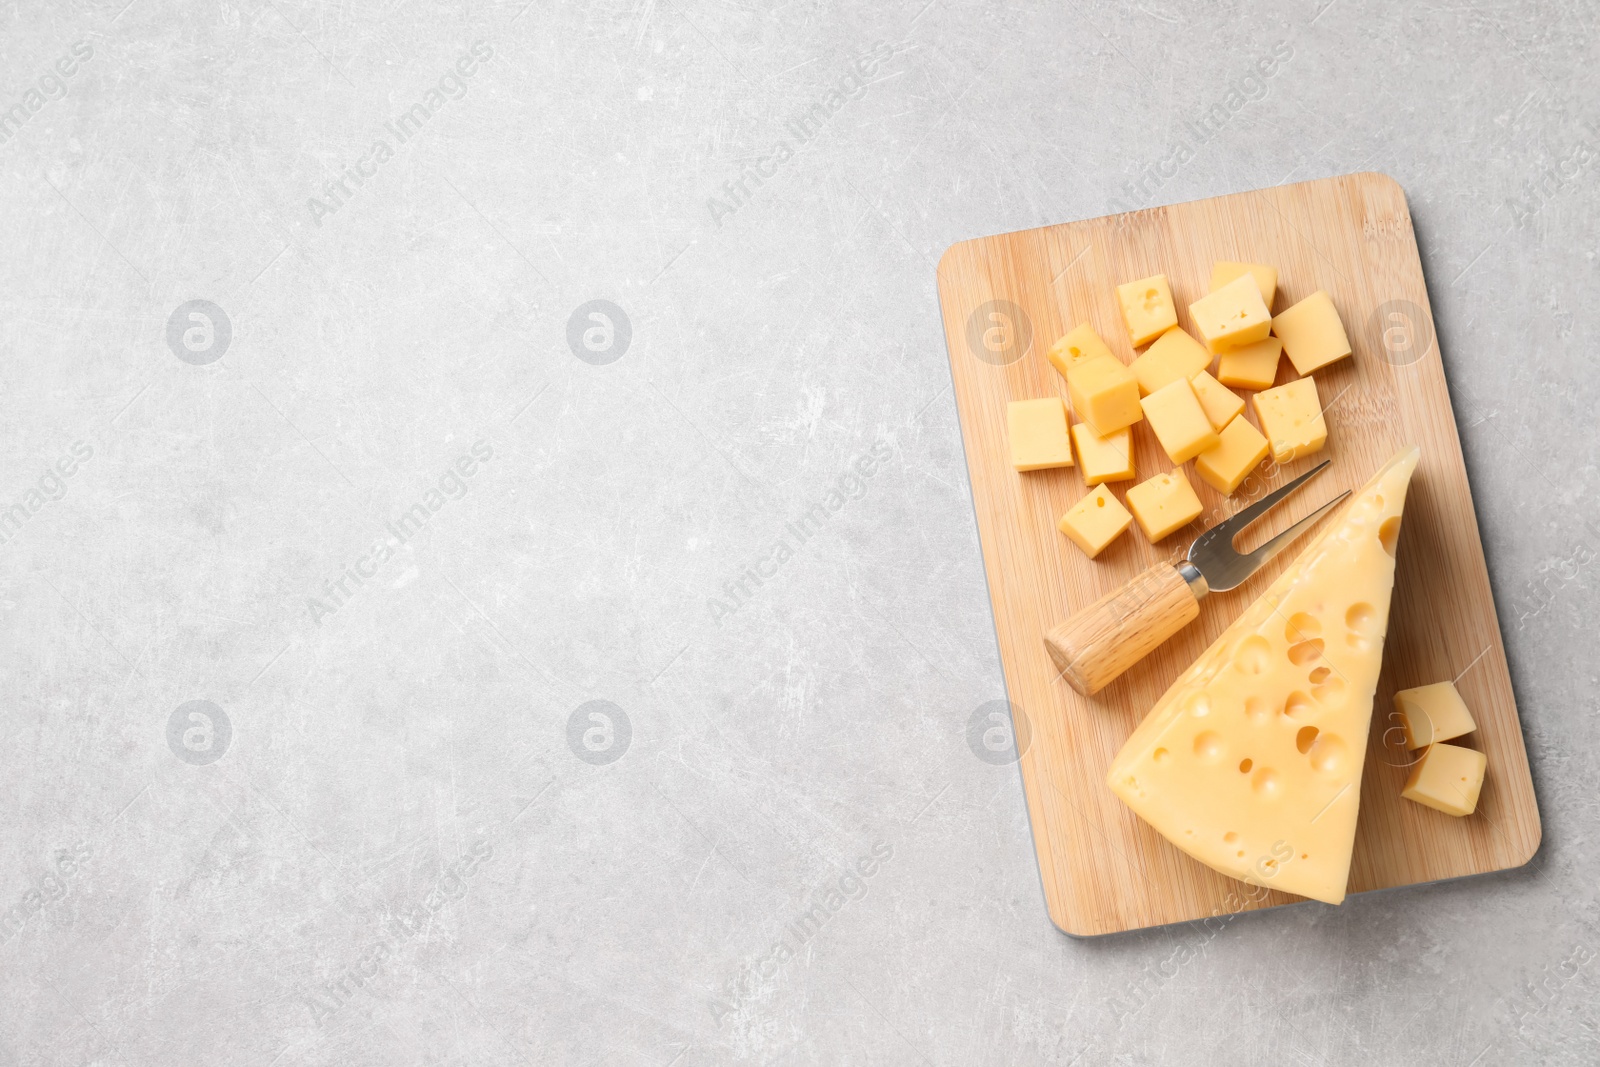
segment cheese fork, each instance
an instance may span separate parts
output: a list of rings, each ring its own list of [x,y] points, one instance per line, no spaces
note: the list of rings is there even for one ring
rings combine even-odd
[[[1199,600],[1210,592],[1223,592],[1237,588],[1323,515],[1351,495],[1343,492],[1251,552],[1242,554],[1233,547],[1234,539],[1331,463],[1326,460],[1238,513],[1205,531],[1192,544],[1185,560],[1178,563],[1160,562],[1050,630],[1044,638],[1048,652],[1068,684],[1084,696],[1095,694],[1199,616]]]

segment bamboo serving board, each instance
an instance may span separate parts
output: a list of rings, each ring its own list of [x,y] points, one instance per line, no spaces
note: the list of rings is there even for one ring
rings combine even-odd
[[[1116,799],[1104,782],[1106,768],[1132,729],[1174,680],[1298,555],[1291,548],[1240,589],[1203,599],[1199,619],[1092,699],[1077,694],[1059,677],[1042,642],[1044,631],[1159,560],[1180,558],[1198,532],[1326,457],[1334,463],[1262,525],[1261,541],[1344,489],[1358,487],[1403,445],[1420,444],[1422,458],[1407,498],[1383,669],[1375,698],[1349,889],[1353,893],[1495,871],[1524,864],[1538,848],[1541,824],[1416,242],[1402,189],[1386,175],[1363,173],[967,241],[950,247],[938,266],[938,285],[963,438],[1036,853],[1050,917],[1067,934],[1097,935],[1296,902],[1299,898],[1218,875],[1165,841]],[[1162,272],[1169,275],[1181,325],[1193,332],[1186,306],[1206,293],[1216,259],[1269,263],[1280,269],[1275,313],[1319,289],[1329,291],[1349,333],[1353,356],[1315,373],[1330,432],[1322,453],[1274,469],[1270,460],[1232,498],[1223,498],[1186,470],[1207,511],[1199,521],[1152,547],[1135,525],[1092,562],[1057,531],[1055,520],[1087,492],[1077,467],[1019,474],[1010,465],[1005,425],[1008,401],[1067,394],[1043,353],[1068,329],[1087,320],[1126,363],[1133,358],[1113,286]],[[1395,690],[1454,678],[1479,727],[1459,742],[1487,753],[1488,773],[1475,815],[1455,819],[1399,797],[1412,757],[1401,745],[1391,704]],[[1120,500],[1128,487],[1172,466],[1146,425],[1135,426],[1137,480],[1109,486]],[[1298,376],[1284,357],[1277,384]]]

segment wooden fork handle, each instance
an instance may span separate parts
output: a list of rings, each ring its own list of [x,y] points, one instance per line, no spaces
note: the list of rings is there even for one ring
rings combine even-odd
[[[1207,591],[1204,577],[1186,561],[1176,564],[1160,562],[1047,632],[1044,640],[1051,657],[1069,685],[1085,696],[1098,692],[1199,615],[1199,599]]]

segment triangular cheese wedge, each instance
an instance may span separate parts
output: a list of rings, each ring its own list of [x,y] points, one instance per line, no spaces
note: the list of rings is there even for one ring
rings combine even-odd
[[[1108,771],[1108,785],[1137,814],[1176,846],[1219,872],[1251,883],[1336,904],[1345,897],[1357,819],[1361,778],[1389,611],[1402,506],[1420,452],[1412,447],[1388,462],[1250,608],[1175,682],[1126,742]]]

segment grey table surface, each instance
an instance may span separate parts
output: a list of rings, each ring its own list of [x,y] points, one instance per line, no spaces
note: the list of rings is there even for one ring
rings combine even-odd
[[[1595,3],[1110,5],[627,3],[28,2],[0,12],[0,621],[0,1065],[1138,1063],[1455,1065],[1600,1062],[1595,558],[1600,537],[1596,295],[1600,151]],[[1359,170],[1386,171],[1408,191],[1545,819],[1542,851],[1519,871],[1087,942],[1062,936],[1046,918],[1016,766],[977,758],[968,719],[1003,692],[933,281],[939,253],[968,237]]]

